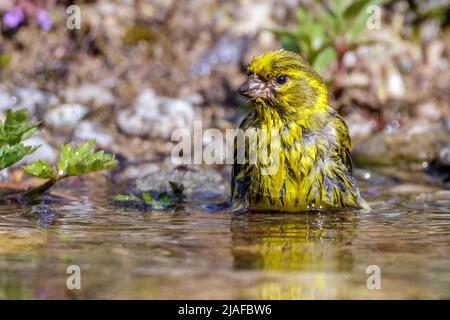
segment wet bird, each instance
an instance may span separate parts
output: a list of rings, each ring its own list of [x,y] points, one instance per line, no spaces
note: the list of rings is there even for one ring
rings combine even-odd
[[[268,52],[251,60],[247,70],[248,78],[239,90],[241,94],[247,97],[253,102],[254,108],[241,122],[234,145],[234,161],[232,177],[232,206],[235,211],[262,210],[294,212],[312,210],[325,210],[348,207],[370,209],[359,193],[356,180],[352,175],[351,142],[347,127],[342,117],[328,105],[327,88],[323,81],[309,63],[298,54],[281,49]]]

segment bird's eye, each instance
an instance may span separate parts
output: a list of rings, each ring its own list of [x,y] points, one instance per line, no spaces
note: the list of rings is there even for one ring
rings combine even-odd
[[[276,78],[276,82],[279,84],[283,84],[287,82],[287,76],[285,75],[281,75]]]

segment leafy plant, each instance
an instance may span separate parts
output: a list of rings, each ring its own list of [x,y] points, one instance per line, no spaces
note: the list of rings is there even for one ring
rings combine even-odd
[[[25,156],[34,152],[39,147],[25,146],[22,142],[36,133],[36,124],[29,122],[29,115],[27,109],[22,109],[17,111],[7,110],[6,117],[4,122],[0,121],[0,170],[8,167],[21,160]]]
[[[139,197],[133,194],[125,195],[117,195],[112,199],[117,205],[125,207],[130,207],[141,208],[145,210],[149,209],[154,210],[166,210],[175,207],[182,202],[183,196],[184,186],[180,184],[170,181],[169,183],[173,192],[163,192],[152,195],[148,192],[144,192]]]
[[[272,30],[281,41],[284,48],[288,50],[299,52],[311,63],[316,70],[321,71],[327,68],[332,61],[338,60],[338,64],[342,62],[342,58],[346,51],[353,49],[359,44],[358,41],[362,32],[366,29],[365,25],[369,15],[367,8],[369,5],[378,3],[378,0],[341,1],[335,0],[330,1],[320,1],[314,4],[311,11],[299,8],[297,12],[297,27],[295,31],[290,31],[283,29],[276,29]]]
[[[25,193],[23,196],[28,199],[35,200],[44,192],[53,186],[54,184],[63,179],[74,176],[79,176],[98,171],[112,169],[117,166],[118,162],[113,155],[107,154],[102,151],[95,152],[95,140],[90,140],[76,147],[74,147],[69,144],[62,146],[60,159],[56,166],[52,166],[46,162],[41,160],[33,162],[23,167],[24,171],[28,174],[32,176],[44,179],[48,179],[45,183]]]

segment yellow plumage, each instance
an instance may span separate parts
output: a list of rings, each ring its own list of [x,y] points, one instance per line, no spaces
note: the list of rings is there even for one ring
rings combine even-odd
[[[360,195],[352,171],[350,152],[351,145],[347,127],[344,121],[335,110],[328,106],[327,89],[321,78],[300,55],[283,50],[268,52],[252,60],[248,67],[248,80],[240,87],[240,92],[252,99],[255,109],[246,116],[240,126],[242,135],[237,137],[235,144],[235,155],[232,179],[232,203],[235,210],[256,210],[299,211],[348,207],[369,208]]]

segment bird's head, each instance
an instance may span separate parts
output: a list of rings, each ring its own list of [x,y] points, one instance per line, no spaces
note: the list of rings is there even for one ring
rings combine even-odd
[[[327,102],[327,90],[325,85],[320,77],[309,64],[307,61],[298,54],[281,49],[274,51],[269,51],[261,55],[254,58],[250,63],[247,70],[248,77],[238,90],[242,95],[246,96],[256,103],[261,102],[270,107],[276,108],[280,112],[289,113],[298,112],[303,109],[326,108]]]

